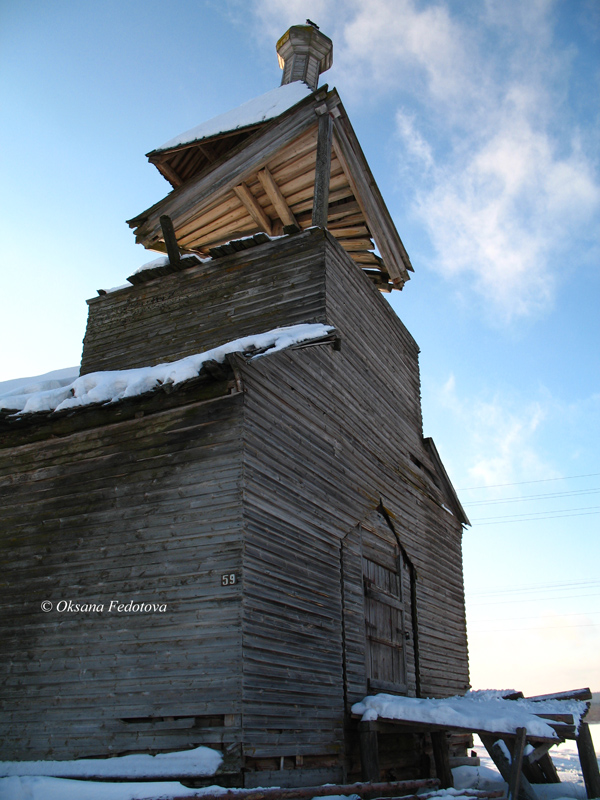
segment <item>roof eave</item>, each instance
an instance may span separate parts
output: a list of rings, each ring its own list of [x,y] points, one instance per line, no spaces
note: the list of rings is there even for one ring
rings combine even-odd
[[[459,500],[456,492],[448,475],[432,438],[428,437],[423,439],[424,444],[446,491],[449,500],[458,519],[463,525],[470,526],[471,524]]]

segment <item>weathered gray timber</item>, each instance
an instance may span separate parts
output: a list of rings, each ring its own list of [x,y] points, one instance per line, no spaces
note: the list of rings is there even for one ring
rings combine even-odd
[[[239,583],[222,587],[219,575],[241,573],[241,448],[240,431],[242,396],[238,394],[169,410],[68,434],[1,449],[3,601],[0,633],[3,644],[0,732],[3,758],[62,758],[189,746],[190,739],[233,744],[239,740],[241,653],[242,639]],[[110,601],[165,604],[167,609],[144,614],[109,611]],[[58,611],[57,603],[70,600],[74,604],[104,604],[104,611]],[[224,715],[238,715],[238,722],[226,727]],[[40,610],[43,600],[54,604],[51,613]]]
[[[315,180],[312,219],[312,226],[327,227],[331,165],[332,133],[333,128],[331,115],[326,111],[319,116],[315,174]]]
[[[207,261],[201,265],[142,284],[88,300],[89,315],[82,357],[81,374],[101,370],[132,368],[174,360],[212,348],[237,338],[300,322],[325,322],[325,272],[323,266],[323,255],[305,247],[306,238],[286,237],[246,251]]]
[[[223,750],[231,780],[246,786],[301,786],[360,777],[357,728],[349,708],[371,690],[447,697],[469,687],[461,553],[462,520],[422,433],[417,345],[393,311],[332,235],[322,229],[312,229],[92,300],[83,356],[83,371],[132,367],[174,359],[280,325],[318,321],[332,325],[340,342],[293,348],[255,359],[232,357],[224,375],[204,375],[165,394],[165,389],[109,407],[40,416],[28,424],[7,418],[0,427],[0,471],[3,563],[1,732],[5,759],[57,758],[171,750],[205,744]],[[394,735],[389,751],[380,743],[381,778],[427,777],[426,756],[419,735]],[[43,613],[41,601],[105,602],[137,600],[166,602],[165,613]]]
[[[600,777],[597,759],[593,742],[588,724],[583,721],[580,725],[579,733],[577,737],[577,746],[588,798],[593,798],[600,795]]]
[[[222,131],[209,140],[177,146],[171,151],[155,151],[148,156],[176,189],[166,197],[128,222],[136,231],[136,240],[151,249],[165,250],[165,235],[161,230],[160,217],[166,214],[172,219],[179,246],[207,256],[211,248],[262,231],[279,235],[290,225],[305,229],[313,225],[338,228],[337,237],[354,262],[372,269],[373,277],[387,290],[400,289],[409,278],[412,265],[376,184],[336,90],[323,87],[290,108],[276,119],[268,119],[246,132]],[[207,158],[208,151],[216,147],[215,158]],[[376,245],[383,257],[373,252]]]

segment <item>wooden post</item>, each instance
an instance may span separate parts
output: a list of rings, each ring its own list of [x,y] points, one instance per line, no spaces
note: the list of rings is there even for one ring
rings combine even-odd
[[[446,731],[432,731],[431,734],[432,747],[437,777],[440,781],[440,785],[442,789],[453,788],[453,778],[449,761],[449,751]]]
[[[327,227],[329,197],[330,170],[331,162],[332,136],[332,119],[329,113],[325,112],[319,116],[315,176],[314,193],[312,219],[312,225],[324,228]]]
[[[181,258],[179,249],[174,229],[171,218],[166,215],[160,216],[160,223],[169,259],[170,265],[176,269],[180,266]]]
[[[588,723],[581,722],[579,728],[579,732],[576,738],[578,752],[588,798],[600,798],[600,774],[596,755]]]
[[[526,742],[527,733],[526,728],[519,727],[516,731],[516,737],[513,748],[512,759],[508,792],[508,800],[514,800],[518,797],[520,788],[523,754]]]
[[[481,732],[479,735],[481,740],[497,768],[505,781],[509,784],[509,789],[511,782],[511,763],[507,758],[503,750],[493,736],[483,735]],[[518,796],[520,800],[536,800],[537,796],[534,791],[531,785],[524,775],[520,775],[518,791]]]
[[[560,783],[561,781],[553,761],[549,753],[546,753],[538,759],[537,763],[538,763],[544,776],[546,783]]]
[[[378,782],[380,779],[380,771],[379,764],[377,723],[370,721],[361,721],[358,726],[362,776],[362,780],[366,782]]]

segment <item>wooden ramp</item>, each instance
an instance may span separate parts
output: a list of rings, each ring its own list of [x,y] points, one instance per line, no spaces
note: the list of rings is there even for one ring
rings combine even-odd
[[[380,716],[375,720],[358,722],[363,774],[363,781],[374,781],[379,779],[378,735],[392,730],[426,734],[430,736],[431,740],[436,772],[442,788],[449,788],[453,786],[448,747],[448,734],[463,733],[477,733],[502,776],[508,784],[508,800],[537,800],[531,783],[558,783],[560,779],[549,753],[551,747],[570,739],[576,741],[588,798],[600,798],[600,772],[588,724],[581,721],[578,728],[571,713],[545,713],[541,712],[537,715],[555,730],[556,737],[545,737],[528,733],[526,728],[493,731],[397,718],[387,718]],[[535,702],[548,700],[565,701],[569,700],[590,701],[592,696],[588,688],[569,692],[525,698],[521,691],[507,696],[502,699],[513,700],[525,699]]]

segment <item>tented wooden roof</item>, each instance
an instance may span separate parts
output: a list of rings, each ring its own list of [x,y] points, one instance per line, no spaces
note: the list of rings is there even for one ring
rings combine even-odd
[[[185,251],[208,255],[210,248],[262,231],[272,236],[310,227],[314,222],[316,182],[324,172],[322,144],[317,168],[320,119],[330,118],[331,145],[326,139],[329,195],[326,201],[326,226],[359,267],[370,269],[381,288],[402,288],[412,267],[336,91],[324,87],[308,95],[276,117],[255,121],[232,130],[221,130],[219,124],[212,127],[219,132],[198,138],[193,131],[147,155],[175,189],[164,199],[130,221],[138,242],[150,249],[165,251],[160,217],[167,214],[172,220],[178,244]],[[211,133],[210,125],[197,128]]]

